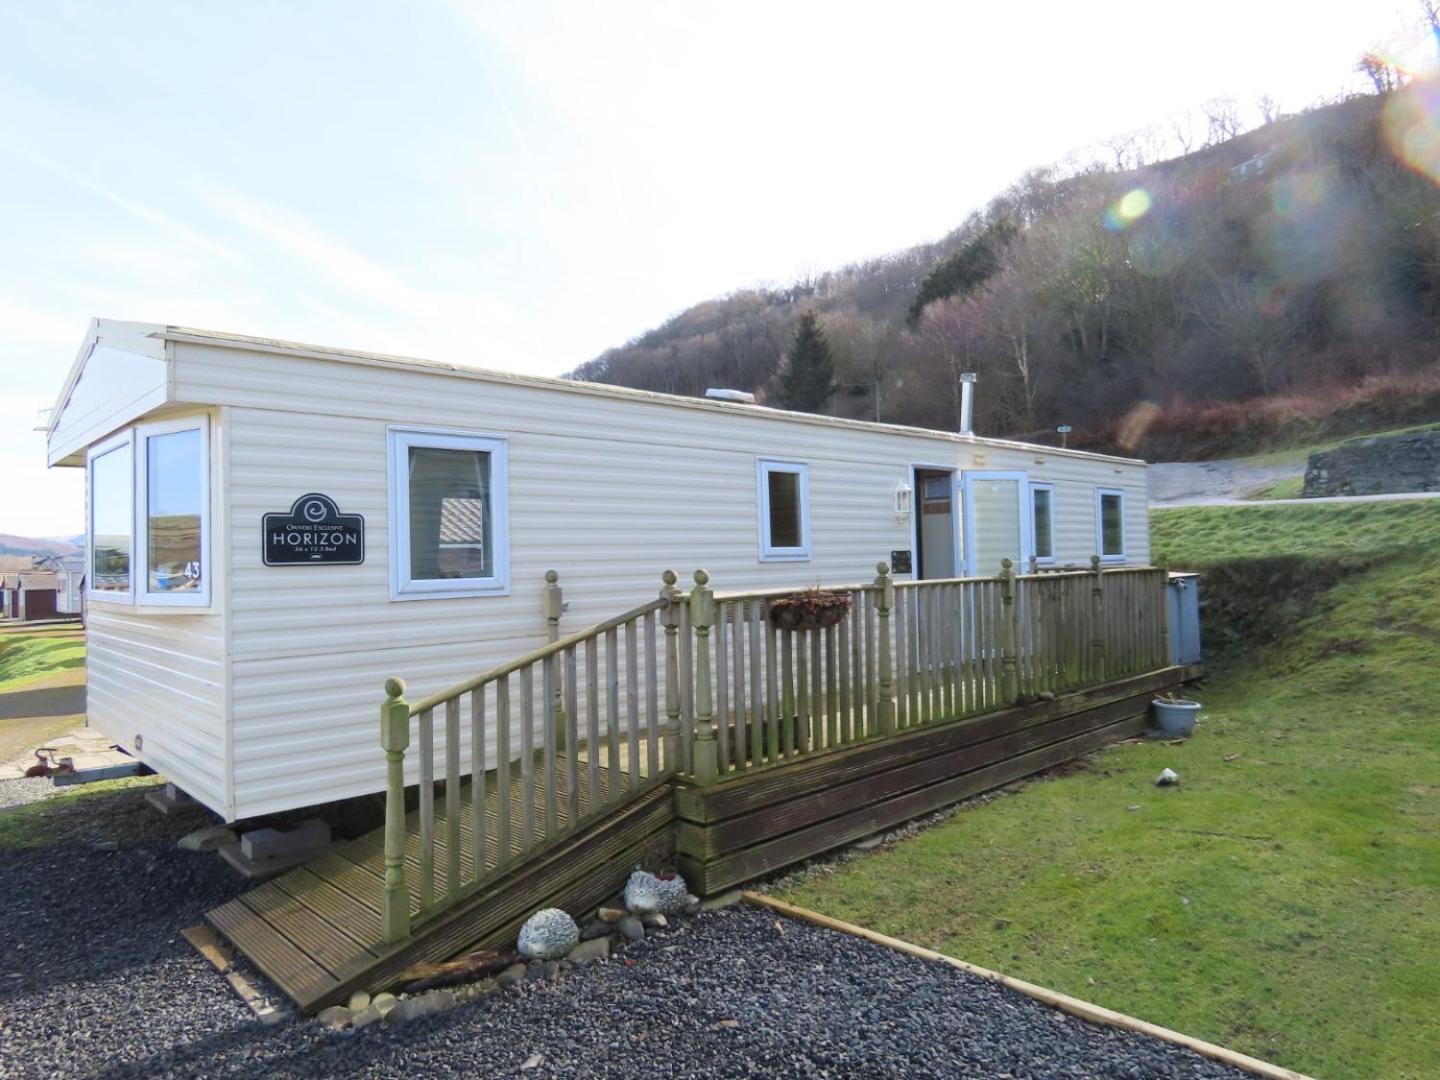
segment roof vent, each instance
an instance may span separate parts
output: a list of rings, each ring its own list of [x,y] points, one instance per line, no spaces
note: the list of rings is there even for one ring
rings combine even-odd
[[[755,394],[739,390],[720,388],[708,388],[704,395],[708,399],[751,404],[755,403]]]

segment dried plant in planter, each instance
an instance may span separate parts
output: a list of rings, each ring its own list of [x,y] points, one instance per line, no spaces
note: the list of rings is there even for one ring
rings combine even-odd
[[[815,588],[773,600],[770,606],[770,617],[773,624],[779,629],[792,631],[825,629],[840,624],[851,608],[851,598],[848,593],[828,591]]]

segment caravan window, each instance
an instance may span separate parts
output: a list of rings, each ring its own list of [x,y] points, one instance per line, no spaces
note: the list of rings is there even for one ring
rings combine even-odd
[[[1033,521],[1034,555],[1038,563],[1051,563],[1055,562],[1053,515],[1054,489],[1051,484],[1031,484]]]
[[[765,561],[787,561],[808,560],[810,556],[808,493],[808,467],[802,463],[759,460],[757,470],[760,534],[760,560]]]
[[[1124,523],[1124,492],[1117,489],[1098,489],[1097,494],[1097,549],[1103,561],[1125,562]]]
[[[93,450],[88,460],[89,510],[89,563],[88,592],[110,599],[128,599],[131,593],[131,565],[133,546],[133,446],[128,431],[124,436]]]
[[[149,426],[139,429],[144,462],[139,488],[143,495],[141,521],[145,559],[141,593],[141,603],[188,605],[208,604],[209,574],[205,552],[205,525],[208,514],[208,470],[205,425],[187,421]]]
[[[451,597],[508,592],[508,566],[506,504],[506,445],[503,440],[454,432],[390,429],[392,599]]]
[[[208,419],[201,417],[144,424],[92,450],[88,461],[89,503],[87,594],[94,599],[164,606],[209,606],[208,562]]]

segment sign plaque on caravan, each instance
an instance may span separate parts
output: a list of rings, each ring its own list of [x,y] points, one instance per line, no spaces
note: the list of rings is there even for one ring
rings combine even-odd
[[[289,512],[266,513],[263,517],[263,563],[268,566],[329,564],[336,565],[356,565],[364,562],[364,516],[340,513],[337,504],[328,496],[318,493],[309,493],[297,498]]]

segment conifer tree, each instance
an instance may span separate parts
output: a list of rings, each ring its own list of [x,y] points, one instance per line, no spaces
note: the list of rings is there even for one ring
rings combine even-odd
[[[811,310],[802,314],[796,330],[793,343],[780,378],[779,401],[782,407],[797,411],[822,412],[836,390],[834,360],[815,311]]]

